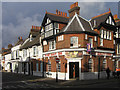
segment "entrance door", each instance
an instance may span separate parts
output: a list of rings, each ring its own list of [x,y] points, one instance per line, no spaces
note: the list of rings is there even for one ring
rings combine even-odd
[[[69,62],[69,78],[79,78],[79,62]]]

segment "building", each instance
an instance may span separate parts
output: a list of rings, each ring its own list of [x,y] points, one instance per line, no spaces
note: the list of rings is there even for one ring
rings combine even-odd
[[[32,26],[32,30],[31,28],[28,38],[24,40],[20,37],[18,41],[10,50],[4,49],[4,52],[2,52],[2,65],[6,71],[7,70],[14,72],[21,73],[22,73],[30,75],[35,75],[54,78],[63,79],[63,80],[76,79],[82,80],[87,79],[93,79],[104,78],[106,77],[106,73],[105,71],[107,67],[109,67],[111,71],[115,71],[116,68],[120,68],[120,52],[119,48],[120,44],[119,39],[120,33],[119,28],[120,30],[120,21],[116,15],[113,16],[111,11],[106,12],[97,16],[92,17],[91,20],[87,20],[84,18],[80,16],[80,7],[78,6],[78,2],[73,3],[75,4],[70,5],[70,9],[68,10],[69,16],[67,16],[67,13],[56,10],[56,14],[50,13],[46,11],[44,18],[42,22],[41,26]],[[8,63],[8,66],[4,66],[7,65]]]
[[[43,73],[42,64],[43,64],[42,59],[42,50],[41,37],[40,33],[41,27],[36,26],[32,26],[32,28],[30,32],[28,37],[21,46],[20,49],[21,53],[21,57],[22,61],[21,60],[20,64],[21,62],[22,72],[24,72],[24,74],[28,74],[41,76],[43,75],[42,71]]]
[[[42,33],[43,54],[44,66],[44,70],[47,74],[49,71],[48,77],[56,78],[57,77],[57,73],[56,73],[58,70],[58,79],[63,79],[68,80],[72,78],[78,78],[79,80],[101,78],[106,77],[105,70],[108,66],[112,72],[114,67],[113,64],[113,60],[112,62],[114,52],[115,50],[114,43],[114,39],[113,37],[116,30],[115,23],[114,19],[110,10],[107,12],[100,15],[94,17],[89,21],[79,15],[80,9],[77,2],[70,6],[70,10],[68,10],[69,14],[69,17],[65,16],[65,13],[60,11],[56,10],[56,14],[54,14],[46,12],[42,25],[44,29]],[[59,59],[59,63],[56,63],[56,59]]]
[[[18,73],[18,71],[20,71],[18,67],[20,67],[19,63],[21,60],[21,55],[20,48],[23,42],[23,41],[22,37],[18,37],[18,40],[15,44],[11,49],[11,56],[10,67],[12,72],[14,72]]]
[[[114,15],[114,19],[116,23],[116,31],[114,35],[115,43],[115,55],[113,56],[114,58],[113,62],[114,60],[114,67],[115,65],[114,70],[116,70],[116,68],[120,68],[120,20],[117,15],[118,14]]]

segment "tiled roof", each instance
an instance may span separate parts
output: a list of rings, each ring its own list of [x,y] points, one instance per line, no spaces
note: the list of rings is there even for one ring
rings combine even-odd
[[[109,10],[108,12],[101,14],[92,18],[90,22],[91,22],[92,26],[92,27],[96,28],[102,23],[105,22],[105,21],[111,13]],[[96,26],[94,27],[94,19],[96,22]]]
[[[33,41],[28,40],[25,44],[20,47],[20,49],[25,49],[31,47],[35,45],[40,44],[39,41],[41,39],[39,39],[41,35],[40,34],[36,36],[37,37],[32,40]]]
[[[56,14],[50,13],[47,12],[45,15],[44,19],[43,20],[42,25],[44,25],[47,19],[48,18],[53,21],[58,22],[64,23],[68,23],[69,19],[69,17],[61,16]]]
[[[74,17],[70,20],[69,21],[68,25],[61,30],[61,34],[62,32],[67,33],[90,33],[98,35],[97,34],[95,31],[93,31],[89,21],[86,20],[80,16],[76,15],[77,16],[72,16]]]

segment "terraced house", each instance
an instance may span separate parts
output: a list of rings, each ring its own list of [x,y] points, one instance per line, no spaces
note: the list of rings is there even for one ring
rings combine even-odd
[[[111,12],[110,9],[106,12],[97,16],[92,17],[90,20],[88,20],[80,16],[80,7],[78,6],[78,2],[73,3],[75,4],[70,5],[70,9],[68,11],[69,15],[68,17],[67,13],[56,10],[56,14],[52,13],[46,11],[45,15],[42,22],[41,27],[32,26],[32,28],[27,39],[20,43],[19,52],[19,58],[17,68],[17,72],[20,73],[36,75],[47,77],[62,79],[66,80],[73,79],[73,78],[81,80],[88,79],[94,79],[107,77],[105,71],[107,67],[109,67],[111,71],[115,71],[116,68],[120,68],[119,43],[119,34],[120,34],[119,30],[120,26],[119,24],[119,20],[116,15],[114,17]],[[14,52],[13,47],[12,49],[12,53],[15,53]],[[18,55],[16,50],[16,55]]]

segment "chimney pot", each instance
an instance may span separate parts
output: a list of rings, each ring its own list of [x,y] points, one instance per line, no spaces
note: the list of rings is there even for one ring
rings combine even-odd
[[[56,8],[56,14],[58,14],[58,10]]]
[[[67,17],[67,13],[65,13],[65,17]]]
[[[36,28],[34,29],[37,29],[37,25]]]
[[[62,13],[61,11],[61,16],[63,16]]]
[[[35,25],[34,28],[32,29],[35,29]]]
[[[65,16],[64,12],[63,11],[63,16]]]
[[[60,11],[59,10],[58,15],[60,15]]]
[[[113,19],[117,19],[118,17],[116,13],[113,17],[115,18]]]

